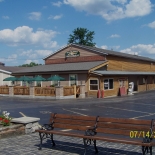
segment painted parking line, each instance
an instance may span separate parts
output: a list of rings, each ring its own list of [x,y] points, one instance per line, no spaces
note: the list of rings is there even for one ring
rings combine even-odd
[[[154,104],[150,104],[140,103],[133,103],[135,104],[148,106],[155,106]]]
[[[70,108],[74,110],[75,109],[75,110],[88,111],[90,109],[83,109],[75,108]]]
[[[48,114],[53,112],[47,111],[38,111],[43,114]]]
[[[133,110],[127,109],[117,108],[104,106],[96,106],[99,107],[104,107],[114,109],[126,111],[136,112],[140,113],[153,114],[151,113],[140,111]]]
[[[143,117],[155,115],[155,113],[151,113],[148,115],[144,115],[136,117],[131,118],[131,119],[135,119]]]
[[[74,113],[84,116],[89,116],[87,115],[73,111],[63,108],[61,108],[65,111],[68,111]]]

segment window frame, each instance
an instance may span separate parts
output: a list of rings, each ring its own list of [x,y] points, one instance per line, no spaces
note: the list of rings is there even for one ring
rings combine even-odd
[[[76,86],[78,86],[78,75],[76,74],[69,74],[69,86],[71,86],[70,76],[75,75],[76,75]]]
[[[99,90],[99,83],[99,79],[95,78],[97,79],[89,79],[89,91],[95,91]],[[92,90],[90,89],[90,85],[97,85],[98,87],[98,89],[96,90]],[[97,81],[98,84],[90,84],[90,80],[97,80],[98,82]]]
[[[107,78],[103,79],[103,90],[106,90],[104,91],[109,90],[114,90],[114,78]],[[109,80],[112,79],[113,81],[113,88],[111,89],[109,89]],[[108,80],[108,89],[105,89],[104,84],[105,84],[104,81],[107,80]]]

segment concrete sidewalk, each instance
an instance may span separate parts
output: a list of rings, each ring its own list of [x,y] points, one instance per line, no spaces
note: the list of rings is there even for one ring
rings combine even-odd
[[[56,145],[55,147],[51,147],[51,143],[50,139],[44,140],[42,150],[38,150],[40,139],[39,141],[39,137],[38,133],[34,133],[34,134],[18,136],[10,138],[0,140],[0,155],[82,155],[84,154],[83,141],[82,139],[69,137],[60,136],[54,135],[55,143],[56,141]],[[142,155],[140,146],[132,145],[127,145],[116,143],[109,143],[101,141],[97,141],[97,144],[99,152],[98,155]],[[93,146],[90,146],[88,152],[87,150],[87,155],[95,155]],[[153,152],[155,155],[155,148],[153,148]]]

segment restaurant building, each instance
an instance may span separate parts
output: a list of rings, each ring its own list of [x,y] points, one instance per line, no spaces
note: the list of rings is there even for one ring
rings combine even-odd
[[[115,96],[119,95],[120,88],[123,87],[125,88],[125,92],[127,95],[129,83],[132,82],[134,83],[134,91],[140,92],[141,91],[145,91],[155,89],[155,60],[150,58],[118,52],[110,50],[103,49],[95,47],[73,44],[69,44],[48,56],[44,58],[45,64],[43,65],[33,67],[29,67],[25,69],[13,72],[12,76],[13,75],[18,77],[23,75],[33,77],[37,75],[41,75],[45,78],[49,78],[52,75],[58,75],[66,79],[65,81],[61,81],[60,84],[62,86],[81,85],[85,85],[85,94],[89,96],[97,96],[97,90],[104,90],[104,96]],[[44,82],[41,82],[41,86],[44,87],[55,84],[55,81],[48,81]]]

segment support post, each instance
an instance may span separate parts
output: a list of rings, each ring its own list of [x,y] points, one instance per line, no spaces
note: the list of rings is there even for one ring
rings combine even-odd
[[[76,85],[74,85],[74,98],[76,98]]]
[[[80,94],[79,98],[85,98],[85,85],[80,85]]]
[[[55,89],[56,95],[56,99],[64,98],[63,97],[64,93],[63,90],[63,86],[56,86]]]
[[[35,90],[33,86],[32,87],[31,86],[29,90],[30,92],[30,96],[33,97],[35,96]]]
[[[138,88],[139,84],[139,76],[137,76],[137,91],[139,92]]]
[[[148,78],[146,75],[145,80],[146,88],[146,92],[148,90],[147,86],[147,82]]]
[[[9,86],[9,95],[12,96],[14,95],[14,87],[13,86]]]

